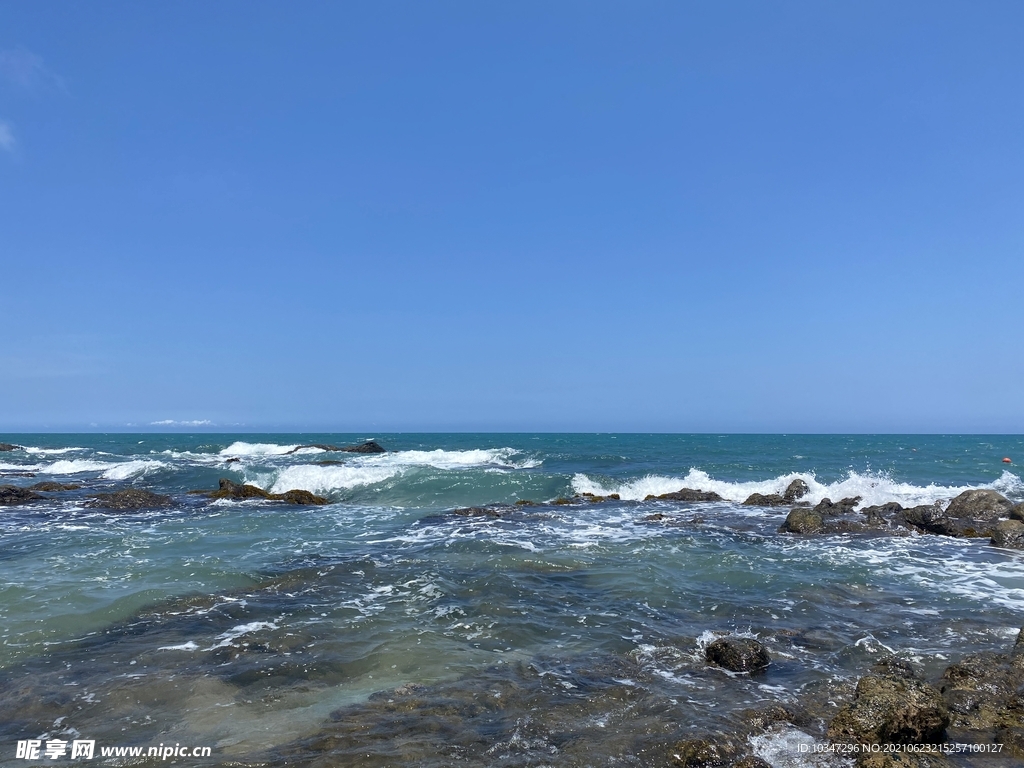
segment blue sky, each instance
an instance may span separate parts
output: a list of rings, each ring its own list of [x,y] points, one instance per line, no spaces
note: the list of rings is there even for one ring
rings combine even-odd
[[[900,432],[1024,432],[1024,45],[1024,5],[1017,2],[433,3],[11,3],[0,7],[0,430],[164,428],[154,422],[210,421],[210,429]]]

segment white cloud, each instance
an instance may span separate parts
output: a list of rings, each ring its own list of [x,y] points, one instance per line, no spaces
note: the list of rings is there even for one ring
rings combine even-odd
[[[181,426],[188,427],[207,426],[212,425],[212,421],[208,420],[193,420],[179,421],[171,419],[167,419],[165,420],[155,421],[150,423],[151,426]]]
[[[66,91],[66,87],[62,78],[50,71],[45,65],[41,57],[22,47],[0,51],[0,78],[22,90],[34,93],[47,88],[55,88],[61,91]]]
[[[0,149],[9,152],[14,152],[16,143],[12,125],[8,121],[0,120]]]

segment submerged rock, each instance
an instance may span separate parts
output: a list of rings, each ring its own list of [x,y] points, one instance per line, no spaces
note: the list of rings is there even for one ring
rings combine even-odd
[[[23,447],[17,445],[5,443],[0,443],[0,452],[5,452],[19,450],[23,450]]]
[[[36,491],[53,492],[70,491],[79,489],[83,486],[76,484],[67,484],[51,481],[43,481],[30,486],[31,489]]]
[[[918,680],[892,676],[867,675],[858,681],[854,702],[841,708],[828,727],[828,737],[837,743],[906,744],[940,743],[945,739],[945,730],[950,721],[948,706],[937,689]]]
[[[766,506],[766,507],[786,505],[790,501],[778,494],[770,494],[766,495],[758,493],[753,493],[742,503],[743,505],[754,506]]]
[[[707,492],[688,488],[684,488],[679,491],[658,495],[648,495],[644,501],[657,500],[677,501],[690,502],[715,502],[724,500],[720,495],[714,492]]]
[[[783,524],[778,529],[780,533],[811,534],[824,532],[825,526],[822,515],[814,509],[797,507],[791,510]]]
[[[478,507],[460,508],[451,510],[450,514],[465,517],[489,517],[498,518],[502,516],[501,511],[494,507],[486,506],[488,507]]]
[[[735,745],[700,738],[686,740],[675,745],[672,751],[672,765],[687,768],[723,768],[732,764],[737,751]]]
[[[792,481],[783,492],[783,497],[786,502],[792,502],[801,499],[810,492],[809,487],[804,480],[797,478]]]
[[[770,662],[770,657],[767,650],[763,644],[752,638],[726,637],[716,640],[708,645],[705,651],[705,656],[708,661],[716,665],[735,672],[752,672],[762,670],[768,667]]]
[[[238,500],[257,499],[283,501],[297,505],[324,505],[329,503],[328,499],[313,494],[305,490],[290,490],[281,494],[275,494],[253,485],[236,483],[227,478],[220,478],[218,490],[206,492],[200,491],[209,497],[215,499],[229,499]]]
[[[992,533],[991,542],[994,546],[1017,549],[1024,549],[1024,522],[1015,519],[999,521]]]
[[[171,497],[146,490],[130,488],[115,492],[94,494],[91,501],[86,504],[87,507],[117,510],[133,510],[168,507],[173,503]]]
[[[0,485],[0,505],[17,505],[44,499],[44,497],[32,490],[12,485]]]

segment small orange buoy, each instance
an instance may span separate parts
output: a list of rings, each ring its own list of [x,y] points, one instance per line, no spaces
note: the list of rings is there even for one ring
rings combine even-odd
[[[1010,458],[1008,457],[1004,457],[1002,460],[1003,463],[1012,463]]]

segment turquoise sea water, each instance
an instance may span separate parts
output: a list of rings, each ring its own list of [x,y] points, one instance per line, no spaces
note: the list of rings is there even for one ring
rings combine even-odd
[[[182,743],[213,746],[215,761],[249,764],[657,765],[659,745],[690,735],[737,732],[742,709],[773,702],[812,702],[820,722],[755,745],[776,764],[803,764],[779,746],[819,732],[832,700],[883,654],[896,652],[932,674],[969,651],[1004,650],[1024,621],[1024,553],[993,548],[986,541],[924,536],[785,536],[775,532],[789,509],[740,506],[749,494],[779,492],[796,476],[810,484],[809,501],[860,496],[863,504],[944,502],[969,487],[994,488],[1015,501],[1024,501],[1022,474],[1022,436],[539,435],[511,434],[42,435],[0,436],[25,448],[0,454],[0,482],[24,486],[52,479],[84,486],[29,505],[0,508],[0,751],[1,764],[19,739],[76,734],[110,744]],[[774,663],[761,677],[731,676],[703,665],[701,649],[717,633],[754,634],[769,646]],[[277,492],[302,488],[330,499],[327,506],[299,507],[270,501],[210,501],[187,491],[215,487],[222,476]],[[121,512],[86,507],[88,493],[136,486],[172,496],[170,508]],[[692,505],[644,499],[685,487],[718,492],[726,501]],[[379,455],[326,452],[305,444],[347,445],[374,438],[389,451]],[[451,515],[451,509],[524,500],[538,504],[475,517]],[[554,500],[584,493],[620,495],[613,502],[561,505]],[[417,697],[417,717],[395,714],[394,690]]]

